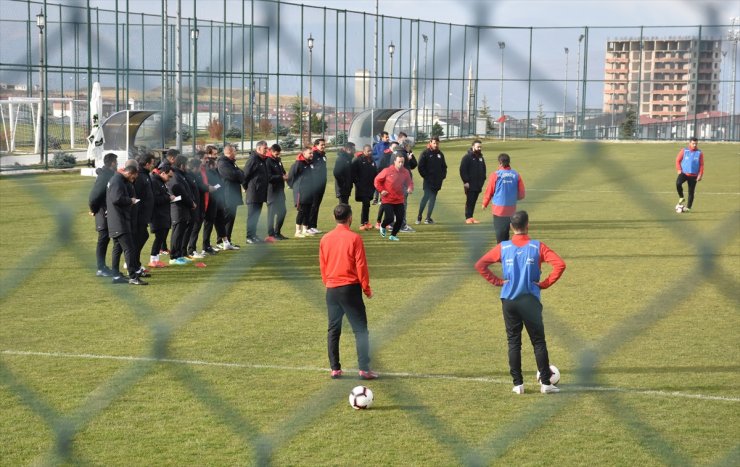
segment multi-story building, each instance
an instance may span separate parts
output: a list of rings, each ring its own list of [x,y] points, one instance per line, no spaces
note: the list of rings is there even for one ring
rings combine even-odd
[[[603,105],[603,111],[607,113],[623,113],[630,105],[642,116],[663,120],[684,117],[698,113],[718,110],[719,102],[721,51],[721,41],[717,39],[700,39],[688,37],[663,39],[653,38],[609,40],[607,45]]]
[[[370,71],[363,69],[355,71],[354,95],[355,107],[354,111],[360,111],[370,107]]]

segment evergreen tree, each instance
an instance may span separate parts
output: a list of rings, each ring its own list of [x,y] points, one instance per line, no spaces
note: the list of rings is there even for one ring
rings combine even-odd
[[[544,111],[541,101],[538,105],[538,112],[536,118],[536,127],[535,134],[541,137],[546,135],[547,131],[546,117]]]
[[[490,108],[487,101],[487,98],[484,94],[483,99],[482,108],[480,112],[480,117],[485,118],[486,122],[486,132],[494,132],[494,127],[493,122],[491,117]]]
[[[442,126],[441,126],[439,122],[435,122],[433,126],[432,125],[431,134],[432,136],[441,137],[444,135],[444,130]]]
[[[621,123],[620,128],[620,139],[635,139],[637,130],[637,115],[633,106],[629,106],[626,111],[625,120]]]

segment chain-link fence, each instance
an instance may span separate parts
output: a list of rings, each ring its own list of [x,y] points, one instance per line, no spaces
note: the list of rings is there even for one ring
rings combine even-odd
[[[6,38],[0,45],[0,99],[3,103],[4,151],[9,151],[13,126],[16,130],[15,148],[28,151],[34,125],[24,120],[14,124],[7,107],[13,98],[44,98],[50,137],[63,118],[58,99],[89,100],[93,81],[102,83],[104,115],[123,109],[161,110],[171,123],[161,136],[163,146],[173,145],[178,134],[184,146],[230,137],[241,142],[264,138],[278,139],[289,132],[306,139],[308,110],[318,119],[311,134],[333,137],[347,131],[354,115],[367,108],[419,109],[414,130],[439,123],[446,137],[489,134],[497,136],[602,139],[633,138],[660,140],[684,139],[694,134],[705,140],[739,140],[734,97],[738,86],[735,72],[738,32],[709,14],[692,27],[634,27],[520,28],[487,26],[493,12],[476,4],[478,25],[459,25],[292,4],[270,0],[247,2],[188,2],[192,10],[176,12],[168,1],[140,13],[121,1],[118,11],[110,10],[112,4],[80,0],[66,4],[19,0],[3,0],[2,28]],[[222,19],[198,20],[198,13],[216,6],[222,11]],[[208,123],[217,119],[224,125],[222,134],[207,133]],[[307,48],[307,37],[312,36],[312,49]],[[43,12],[44,27],[37,25]]]
[[[280,138],[280,124],[302,137],[303,125],[292,126],[292,110],[303,116],[308,96],[308,79],[313,80],[312,109],[328,122],[322,134],[330,136],[370,102],[377,107],[418,108],[437,118],[447,135],[477,134],[471,118],[485,115],[486,104],[501,94],[500,109],[489,114],[510,116],[504,125],[486,121],[486,132],[517,137],[548,137],[617,138],[626,113],[604,112],[603,77],[598,77],[609,37],[649,35],[639,28],[622,31],[595,28],[573,29],[573,43],[584,33],[581,77],[551,77],[555,31],[447,25],[399,18],[379,18],[379,44],[395,42],[394,67],[380,58],[377,84],[363,81],[358,93],[354,74],[357,69],[374,70],[372,40],[375,17],[362,13],[303,7],[277,2],[257,1],[225,4],[223,23],[197,21],[198,75],[183,57],[182,120],[201,122],[201,113],[238,129],[245,148],[253,136]],[[321,289],[296,285],[306,273],[305,250],[291,249],[255,249],[229,258],[164,318],[155,303],[128,289],[105,288],[106,293],[144,326],[149,339],[147,350],[90,392],[80,405],[67,411],[55,408],[25,374],[6,359],[24,354],[23,350],[2,348],[0,379],[5,391],[49,429],[50,447],[36,460],[42,463],[95,463],[75,450],[75,439],[160,364],[172,363],[170,377],[251,450],[251,462],[265,466],[303,430],[314,425],[347,393],[345,386],[327,384],[304,396],[306,401],[266,432],[193,366],[204,362],[186,362],[172,358],[174,340],[211,304],[223,299],[221,285],[240,286],[268,271],[293,291],[291,302],[319,312],[325,308]],[[172,114],[176,108],[172,16],[163,28],[158,16],[77,6],[47,5],[47,43],[74,41],[75,47],[62,47],[46,61],[48,99],[85,100],[92,80],[110,91],[104,99],[111,112],[131,104]],[[433,237],[421,237],[427,246],[425,265],[434,264],[435,271],[404,264],[425,279],[424,285],[401,303],[390,303],[388,318],[373,333],[373,350],[376,357],[462,289],[471,265],[491,242],[488,232],[470,236],[453,227],[442,227]],[[588,341],[567,323],[565,309],[547,308],[548,332],[560,336],[575,365],[573,391],[617,391],[599,385],[600,365],[625,345],[668,316],[707,283],[697,279],[662,285],[644,296],[631,315],[598,340]],[[11,188],[48,211],[54,235],[34,243],[33,251],[22,250],[22,259],[3,272],[0,303],[9,303],[31,277],[43,273],[45,259],[63,250],[71,262],[91,265],[92,234],[79,235],[75,216],[86,201],[86,185],[60,196],[34,179],[18,179]],[[482,444],[469,443],[429,407],[419,406],[417,389],[398,374],[388,397],[401,407],[413,407],[408,415],[456,464],[485,465],[496,461],[523,436],[534,433],[570,404],[569,398],[537,404],[537,411],[523,412],[501,432],[491,428]],[[665,198],[624,163],[608,156],[602,146],[590,143],[581,145],[560,163],[528,178],[530,205],[544,204],[553,191],[566,190],[582,176],[622,180],[619,191],[647,212],[665,211]],[[737,270],[720,259],[720,253],[735,255],[740,224],[736,210],[728,209],[709,230],[684,223],[676,239],[694,249],[698,275],[711,279],[714,297],[730,310],[739,306]],[[659,463],[692,464],[680,448],[680,442],[656,435],[647,417],[619,398],[601,398],[613,415]],[[2,1],[2,34],[29,43],[36,37],[34,14],[41,3]],[[26,98],[34,98],[35,52],[18,53],[2,41],[0,60],[2,76],[27,82]],[[640,137],[660,139],[684,138],[701,118],[696,112],[687,119],[639,126]],[[435,256],[434,244],[438,242],[459,242],[459,260],[450,265],[448,256]],[[738,444],[717,454],[717,464],[736,464]],[[308,55],[304,42],[310,31],[314,39],[313,76],[306,75]],[[457,219],[457,205],[440,203],[438,219]],[[189,31],[197,26],[186,18],[180,32],[183,44],[193,44]],[[710,117],[713,127],[728,128],[729,116]],[[474,99],[472,109],[467,106],[472,63]],[[273,127],[263,132],[252,123],[267,119]],[[397,270],[379,274],[380,280],[397,280]],[[733,411],[738,398],[718,396]],[[737,367],[737,350],[729,350],[730,368]],[[673,221],[658,218],[653,226],[666,227]],[[271,291],[248,289],[256,299]],[[730,179],[725,195],[738,196]],[[550,219],[554,236],[562,219]],[[32,103],[22,118],[34,120]],[[174,143],[173,135],[163,135],[165,145]],[[698,27],[677,34],[698,35]],[[194,133],[191,138],[208,140],[212,137]],[[291,107],[293,94],[298,94],[297,109]],[[196,103],[187,89],[198,89]],[[483,61],[494,63],[484,74]],[[5,251],[12,243],[4,233]],[[248,26],[259,15],[260,26]],[[62,58],[71,49],[74,58]]]

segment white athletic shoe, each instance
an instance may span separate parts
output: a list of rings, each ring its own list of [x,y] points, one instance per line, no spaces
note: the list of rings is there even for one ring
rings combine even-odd
[[[541,393],[546,394],[558,393],[560,390],[556,386],[551,384],[549,385],[541,384]]]
[[[514,386],[512,390],[513,393],[520,395],[525,393],[524,384],[522,384],[520,385]]]

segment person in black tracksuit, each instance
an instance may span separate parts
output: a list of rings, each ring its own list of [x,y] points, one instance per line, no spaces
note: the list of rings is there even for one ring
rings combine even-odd
[[[151,246],[149,267],[157,268],[166,266],[160,260],[159,256],[162,249],[171,226],[170,202],[175,198],[169,192],[166,185],[172,175],[171,167],[166,161],[157,168],[152,171],[150,175],[153,198],[153,209],[150,221],[150,228],[154,238]]]
[[[246,163],[243,171],[245,175],[243,185],[246,193],[245,197],[248,211],[247,220],[247,236],[246,240],[248,244],[253,244],[260,243],[264,240],[257,236],[257,228],[263,205],[267,201],[267,197],[269,181],[269,168],[267,164],[267,145],[266,141],[259,141]]]
[[[316,190],[315,172],[312,162],[313,153],[312,148],[307,146],[297,157],[288,174],[287,184],[293,191],[294,204],[297,209],[296,222],[296,230],[295,237],[300,238],[307,236],[313,235],[308,226],[309,218]]]
[[[206,147],[206,153],[203,162],[204,167],[201,167],[201,171],[205,170],[205,175],[212,189],[209,193],[209,198],[204,217],[203,228],[203,237],[202,242],[205,253],[209,255],[214,255],[218,252],[211,244],[211,233],[215,226],[218,245],[225,236],[224,221],[223,194],[223,184],[216,165],[218,151],[215,146],[210,145]]]
[[[273,144],[268,152],[268,157],[267,162],[269,170],[269,181],[267,198],[268,212],[268,238],[272,237],[278,240],[288,240],[281,232],[287,212],[286,205],[285,186],[287,178],[287,174],[281,159],[281,146],[277,144]]]
[[[235,164],[236,154],[236,149],[231,145],[227,143],[224,147],[224,154],[218,158],[217,166],[219,174],[223,183],[223,189],[225,221],[224,225],[226,238],[224,243],[233,246],[234,249],[239,247],[232,243],[232,234],[238,206],[243,205],[241,190],[241,186],[244,182],[244,172]]]
[[[150,172],[154,159],[154,155],[150,153],[145,153],[137,156],[138,169],[139,173],[134,183],[134,187],[137,198],[141,200],[136,206],[137,213],[135,222],[133,235],[136,246],[136,251],[134,255],[135,263],[138,272],[144,273],[140,256],[144,246],[149,237],[148,226],[150,222],[153,210],[153,195],[151,183]]]
[[[193,212],[193,218],[186,250],[188,256],[203,257],[197,250],[197,242],[204,220],[206,209],[206,204],[209,200],[209,192],[211,188],[206,178],[204,181],[204,171],[201,170],[204,152],[199,151],[198,156],[189,160],[187,176],[191,186],[191,190],[198,206]]]
[[[439,138],[432,137],[428,146],[421,154],[418,164],[418,169],[419,173],[423,179],[423,189],[424,193],[420,203],[416,224],[421,224],[423,214],[428,202],[430,205],[423,223],[428,224],[435,224],[432,218],[432,214],[436,201],[437,193],[441,190],[443,182],[447,174],[447,167],[443,153],[439,149]]]
[[[367,230],[372,227],[369,223],[369,216],[370,204],[375,192],[374,182],[377,172],[376,164],[372,156],[372,147],[369,145],[365,145],[362,152],[357,153],[352,163],[352,177],[355,189],[355,200],[362,203],[360,230]]]
[[[339,150],[333,171],[335,182],[335,190],[336,196],[341,204],[348,204],[351,195],[353,182],[352,177],[352,163],[354,158],[355,146],[352,142],[347,142],[342,149]]]
[[[168,182],[167,186],[171,194],[182,199],[178,201],[171,203],[171,214],[172,228],[170,258],[170,262],[174,264],[182,264],[187,261],[184,260],[186,243],[188,238],[187,233],[192,219],[191,214],[197,207],[193,197],[189,183],[185,175],[187,160],[185,156],[180,155],[176,157],[172,169],[173,175]]]
[[[139,277],[133,256],[136,250],[135,242],[132,236],[132,208],[138,202],[136,198],[133,184],[138,174],[138,168],[134,165],[125,167],[121,172],[114,174],[109,181],[106,196],[107,217],[110,236],[113,240],[112,263],[112,269],[114,273],[113,283],[123,283],[127,282],[134,285],[147,285]],[[120,272],[120,257],[123,252],[128,270],[129,280],[124,279]]]
[[[314,180],[315,190],[310,213],[308,226],[312,234],[316,234],[321,232],[318,228],[318,223],[319,211],[325,192],[327,181],[327,159],[325,151],[326,143],[323,138],[319,138],[314,141],[312,164],[314,171]]]
[[[467,223],[479,223],[473,216],[474,210],[479,196],[487,179],[487,171],[485,161],[482,153],[481,140],[474,140],[470,148],[461,160],[460,169],[460,174],[466,196],[465,213],[465,218]]]
[[[107,184],[116,172],[117,164],[117,156],[113,153],[109,153],[104,156],[102,168],[97,169],[97,177],[94,185],[89,195],[89,212],[95,219],[95,223],[98,234],[98,239],[96,247],[96,253],[97,269],[96,276],[101,277],[109,277],[113,275],[113,271],[105,265],[105,259],[107,250],[110,240],[106,215],[106,198]]]
[[[399,133],[399,138],[403,136],[403,141],[399,140],[399,145],[396,152],[404,155],[405,159],[404,166],[409,172],[409,174],[413,181],[413,170],[417,168],[418,163],[412,151],[410,143],[406,140],[407,136],[404,132]],[[410,193],[406,192],[404,202],[404,212],[403,227],[401,228],[401,232],[415,232],[415,230],[408,225],[407,218],[408,197]]]

